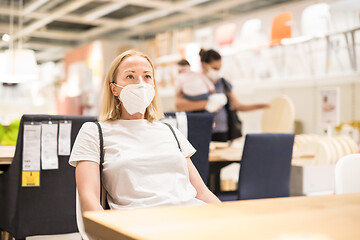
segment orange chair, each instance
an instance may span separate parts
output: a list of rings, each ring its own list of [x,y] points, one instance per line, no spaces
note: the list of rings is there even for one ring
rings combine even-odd
[[[272,24],[271,36],[270,45],[271,46],[279,45],[282,39],[285,38],[291,38],[292,36],[292,13],[288,11],[289,12],[284,12],[279,14],[274,17]]]

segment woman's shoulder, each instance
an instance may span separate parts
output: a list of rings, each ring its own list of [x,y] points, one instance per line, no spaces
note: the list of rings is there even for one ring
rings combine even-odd
[[[83,124],[81,128],[82,131],[93,131],[97,129],[97,126],[95,122],[87,122],[83,123]]]

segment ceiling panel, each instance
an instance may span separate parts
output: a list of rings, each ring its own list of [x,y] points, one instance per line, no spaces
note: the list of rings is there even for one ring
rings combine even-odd
[[[242,14],[276,5],[291,2],[308,0],[120,0],[23,0],[25,13],[23,17],[23,25],[20,32],[18,32],[19,0],[13,0],[14,7],[12,12],[10,8],[11,0],[0,0],[0,34],[9,33],[10,14],[14,14],[14,46],[21,38],[25,46],[38,50],[42,61],[52,61],[52,53],[45,57],[45,52],[53,52],[54,46],[65,53],[69,48],[85,44],[95,39],[109,39],[124,42],[131,40],[144,40],[154,38],[157,33],[189,27],[193,28],[225,21],[229,17],[239,16]],[[0,41],[0,49],[7,49],[10,43]]]
[[[110,3],[112,2],[105,1],[101,1],[101,2],[96,1],[94,2],[90,2],[87,4],[77,9],[72,12],[71,13],[71,14],[80,15],[84,14],[90,11]]]
[[[59,21],[54,21],[46,25],[46,29],[51,30],[63,31],[70,32],[83,32],[91,29],[97,26],[93,25],[87,24],[74,23],[71,23]]]
[[[121,19],[122,19],[135,16],[139,14],[147,12],[153,9],[151,8],[144,7],[133,5],[128,5],[126,6],[108,14],[104,16],[104,18]]]

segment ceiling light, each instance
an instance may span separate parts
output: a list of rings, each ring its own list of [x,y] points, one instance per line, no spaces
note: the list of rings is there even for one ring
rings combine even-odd
[[[10,37],[13,36],[14,4],[13,0],[11,2],[11,6],[10,23],[9,49],[4,52],[0,54],[0,82],[11,83],[18,83],[25,82],[31,80],[36,80],[38,77],[38,69],[37,65],[34,51],[29,49],[22,49],[22,36],[20,35],[18,42],[18,46],[15,50],[13,46],[15,44],[13,43],[14,39]],[[20,0],[19,5],[20,10],[19,21],[19,33],[21,33],[23,16],[22,6],[23,4],[22,0]],[[4,38],[5,33],[2,37]]]
[[[3,33],[2,39],[3,41],[8,42],[11,38],[9,34],[5,33],[4,35]]]

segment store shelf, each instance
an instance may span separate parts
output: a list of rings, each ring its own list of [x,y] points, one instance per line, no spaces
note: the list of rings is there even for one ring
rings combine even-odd
[[[235,90],[243,93],[247,93],[252,92],[256,90],[275,89],[287,88],[310,87],[319,87],[333,85],[346,84],[360,82],[360,73],[356,73],[352,74],[343,74],[327,76],[308,78],[294,78],[290,80],[270,79],[255,82],[245,81],[238,79],[239,80],[234,79],[232,82]]]

